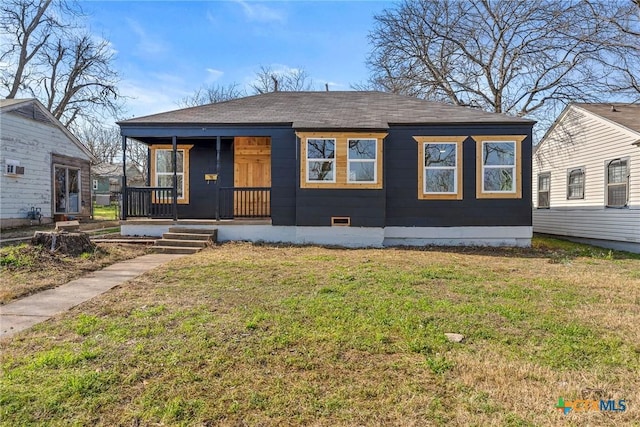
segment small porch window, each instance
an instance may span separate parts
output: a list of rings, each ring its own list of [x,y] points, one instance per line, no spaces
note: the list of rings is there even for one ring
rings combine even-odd
[[[152,182],[155,187],[173,187],[174,168],[173,167],[173,150],[171,145],[164,145],[160,146],[151,146],[151,156],[152,160],[151,169]],[[189,151],[193,145],[178,145],[176,152],[176,164],[177,190],[177,203],[182,204],[189,204]]]

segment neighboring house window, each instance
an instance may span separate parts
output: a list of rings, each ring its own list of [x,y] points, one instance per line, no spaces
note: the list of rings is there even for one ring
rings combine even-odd
[[[627,205],[628,199],[629,173],[629,158],[624,159],[615,159],[606,163],[606,184],[607,188],[606,195],[607,201],[606,205],[609,207],[623,207]]]
[[[377,158],[377,139],[347,139],[348,149],[348,159],[347,174],[349,183],[376,183],[377,168],[376,166]]]
[[[306,182],[335,182],[335,139],[323,139],[309,138],[306,142],[307,173]]]
[[[5,169],[4,173],[7,175],[16,175],[21,173],[23,174],[25,169],[20,167],[20,162],[16,160],[5,159]]]
[[[157,187],[173,187],[174,168],[173,167],[173,150],[171,145],[151,146],[152,156],[152,160],[151,169],[153,185]],[[178,145],[176,152],[176,167],[177,187],[177,203],[182,204],[189,204],[189,151],[194,145]]]
[[[521,144],[525,136],[473,136],[477,143],[477,183],[476,198],[521,198],[522,190]]]
[[[339,188],[382,189],[382,168],[383,140],[387,134],[383,133],[349,132],[342,133],[334,132],[296,132],[297,136],[300,140],[300,188],[329,188],[334,189]]]
[[[550,208],[550,187],[551,173],[542,173],[538,175],[538,208]]]
[[[54,208],[55,213],[80,213],[81,203],[80,197],[81,193],[81,176],[80,169],[59,165],[54,165]]]
[[[413,138],[418,142],[418,199],[426,200],[433,199],[443,199],[462,200],[462,146],[466,136],[447,136],[433,137],[417,136]]]
[[[567,199],[584,199],[585,181],[585,170],[582,166],[581,168],[569,169],[567,172]]]

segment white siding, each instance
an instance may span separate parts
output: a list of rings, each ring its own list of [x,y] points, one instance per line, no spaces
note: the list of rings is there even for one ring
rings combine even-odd
[[[576,107],[570,107],[555,127],[546,137],[534,155],[533,164],[533,224],[535,232],[588,238],[629,242],[640,242],[640,147],[633,145],[640,137],[632,132]],[[629,205],[626,209],[605,208],[605,164],[612,159],[629,157],[630,172]],[[585,199],[567,200],[567,170],[579,167],[585,167]],[[550,209],[537,209],[537,197],[538,173],[551,172],[550,195]]]
[[[0,173],[0,218],[4,219],[17,218],[24,218],[31,207],[41,208],[43,217],[52,217],[52,184],[51,153],[88,159],[87,155],[58,127],[10,113],[2,113],[0,117],[0,161],[2,169]],[[25,169],[25,174],[18,176],[5,176],[5,159],[17,160]],[[91,184],[82,182],[83,187]]]

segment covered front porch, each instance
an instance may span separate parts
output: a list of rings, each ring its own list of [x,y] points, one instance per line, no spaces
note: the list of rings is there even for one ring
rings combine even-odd
[[[207,220],[215,222],[234,220],[271,219],[271,138],[263,136],[235,136],[231,137],[214,136],[145,136],[123,135],[123,153],[126,153],[129,137],[147,145],[147,178],[145,186],[126,186],[126,155],[123,159],[124,180],[123,178],[121,220],[143,220],[198,221]]]

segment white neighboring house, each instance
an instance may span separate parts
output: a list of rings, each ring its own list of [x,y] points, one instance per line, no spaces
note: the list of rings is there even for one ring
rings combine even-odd
[[[37,222],[40,214],[42,222],[51,222],[54,218],[58,220],[88,218],[92,215],[91,194],[90,163],[95,159],[79,140],[38,101],[34,99],[1,99],[0,104],[0,207],[0,227],[4,228],[24,225]]]
[[[533,158],[533,224],[534,232],[566,236],[604,247],[640,253],[640,104],[576,104],[568,105],[538,145]]]

